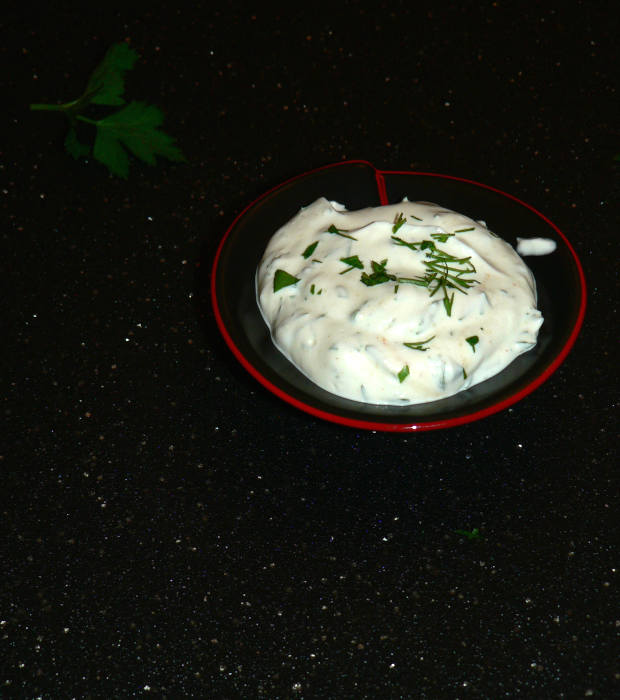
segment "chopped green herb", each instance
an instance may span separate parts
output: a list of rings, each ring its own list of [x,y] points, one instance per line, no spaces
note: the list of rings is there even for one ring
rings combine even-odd
[[[455,533],[461,535],[465,537],[469,540],[478,539],[480,538],[479,529],[474,527],[471,531],[465,530],[455,530]]]
[[[412,214],[409,214],[410,217],[417,220],[418,221],[423,221],[423,219],[416,216]]]
[[[418,277],[417,278],[413,278],[399,277],[398,280],[399,283],[414,284],[412,285],[427,287],[429,286],[429,282],[427,279]]]
[[[433,249],[436,247],[432,241],[426,241],[408,242],[396,236],[391,236],[391,238],[397,245],[409,247],[411,249],[415,251],[427,249]]]
[[[302,254],[302,256],[306,259],[310,257],[313,253],[315,250],[317,246],[319,241],[315,241],[315,242],[311,244],[306,248]]]
[[[392,233],[396,233],[403,224],[406,223],[406,218],[405,216],[404,218],[402,213],[398,213],[395,218],[394,220],[394,224],[392,228]]]
[[[340,272],[341,275],[346,273],[355,268],[359,269],[363,269],[364,266],[357,255],[345,258],[340,258],[340,261],[350,266],[346,269]]]
[[[371,261],[371,265],[373,273],[369,275],[365,272],[363,272],[360,279],[366,286],[373,286],[387,282],[397,280],[396,276],[388,273],[385,270],[387,263],[387,258],[380,263],[375,262],[377,261]]]
[[[420,351],[424,352],[429,348],[423,347],[423,346],[431,342],[435,337],[434,335],[429,338],[424,340],[408,342],[402,343],[407,347],[411,349]]]
[[[461,229],[455,230],[454,234],[455,233],[460,233],[467,232],[475,230],[475,227],[470,227],[468,228]]]
[[[336,228],[337,227],[333,224],[328,227],[328,232],[334,234],[353,240],[358,240],[354,237],[344,233],[344,230],[340,230]]]
[[[107,167],[110,173],[126,180],[129,170],[129,152],[149,165],[156,164],[156,155],[172,161],[185,161],[185,157],[175,144],[174,139],[159,129],[163,122],[163,114],[159,108],[135,100],[127,104],[123,96],[125,88],[125,73],[133,68],[140,55],[125,43],[111,45],[102,61],[91,74],[83,94],[75,100],[62,104],[30,104],[31,111],[55,111],[65,114],[69,123],[69,131],[65,139],[65,148],[74,158],[87,157],[91,151],[91,146],[80,141],[77,134],[78,121],[95,127],[95,138],[92,152],[95,159]],[[88,117],[83,113],[92,105],[111,107],[125,105],[120,109],[98,119]]]
[[[454,236],[456,234],[452,233],[431,233],[431,238],[432,238],[440,242],[445,243],[449,238]]]
[[[464,367],[462,368],[463,378],[463,379],[467,379],[467,374]]]
[[[443,303],[447,316],[451,317],[451,314],[454,301],[454,292],[451,296],[446,292],[446,288],[444,286],[444,294]]]
[[[315,293],[315,286],[313,283],[310,288],[310,293],[314,295]]]
[[[410,372],[409,369],[408,365],[404,365],[397,375],[400,383],[401,383],[406,379]]]
[[[317,263],[322,264],[323,261],[318,259],[313,258],[312,261],[313,262]]]
[[[474,335],[467,338],[466,337],[466,342],[469,343],[474,353],[476,350],[476,345],[479,341],[479,337],[476,335]]]
[[[394,294],[397,294],[398,293],[399,285],[400,284],[396,284],[394,287]]]
[[[274,275],[274,293],[285,287],[293,285],[297,283],[300,280],[282,269],[277,269]]]
[[[426,251],[424,262],[427,271],[423,277],[411,278],[399,278],[399,281],[427,287],[431,298],[437,291],[442,290],[444,295],[443,304],[447,315],[451,316],[455,293],[449,294],[448,289],[456,289],[463,293],[467,293],[468,288],[478,280],[464,279],[462,275],[471,274],[476,272],[470,257],[458,258],[436,247],[434,241],[428,240],[409,242],[392,235],[392,240],[398,245],[407,247],[416,252]]]

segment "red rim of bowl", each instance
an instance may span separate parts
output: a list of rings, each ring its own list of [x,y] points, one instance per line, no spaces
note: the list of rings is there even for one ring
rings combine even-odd
[[[241,365],[257,380],[271,392],[288,403],[303,411],[321,419],[354,428],[388,432],[417,432],[454,427],[479,420],[505,409],[518,402],[531,393],[549,378],[563,362],[574,344],[582,325],[586,307],[586,284],[582,265],[574,249],[562,231],[550,220],[531,205],[508,193],[480,182],[460,177],[430,172],[399,170],[378,170],[370,162],[362,160],[348,160],[320,167],[291,178],[268,190],[242,210],[226,231],[218,247],[212,267],[211,284],[211,299],[217,324],[225,341]],[[564,346],[547,368],[523,388],[506,399],[480,410],[455,418],[409,423],[387,423],[351,418],[319,409],[295,398],[270,381],[256,369],[237,347],[224,322],[217,302],[216,282],[219,259],[227,238],[239,220],[252,208],[266,196],[289,183],[319,171],[351,164],[366,165],[374,171],[381,204],[388,204],[385,175],[415,175],[459,181],[480,187],[499,194],[527,208],[543,220],[558,234],[572,255],[578,273],[580,285],[580,305],[576,321]]]

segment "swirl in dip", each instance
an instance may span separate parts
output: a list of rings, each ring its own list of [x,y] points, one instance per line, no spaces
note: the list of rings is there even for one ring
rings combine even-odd
[[[257,302],[277,348],[314,383],[329,392],[354,401],[390,405],[414,404],[443,399],[493,376],[534,345],[543,319],[536,307],[536,287],[532,273],[511,246],[491,232],[485,224],[431,203],[410,202],[352,211],[322,197],[302,210],[274,234],[257,269]]]

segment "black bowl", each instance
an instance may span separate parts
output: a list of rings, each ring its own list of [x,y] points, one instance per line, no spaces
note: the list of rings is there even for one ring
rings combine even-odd
[[[308,172],[279,185],[248,206],[234,221],[222,239],[213,264],[211,286],[212,303],[219,328],[233,353],[246,369],[269,390],[291,404],[315,416],[351,427],[388,431],[412,431],[445,428],[477,420],[503,409],[522,399],[546,380],[561,364],[575,341],[584,317],[586,301],[585,279],[580,261],[566,237],[549,219],[527,204],[508,194],[484,184],[450,176],[419,172],[381,171],[364,161],[346,161]],[[413,201],[429,201],[484,221],[514,247],[518,236],[550,238],[557,243],[556,251],[546,256],[528,257],[527,262],[535,277],[538,291],[538,306],[544,318],[536,347],[516,359],[503,371],[490,379],[446,399],[409,406],[386,406],[361,403],[338,397],[318,387],[294,367],[274,345],[257,305],[255,294],[255,273],[271,235],[299,211],[321,196],[340,202],[350,210],[399,202],[404,196]]]

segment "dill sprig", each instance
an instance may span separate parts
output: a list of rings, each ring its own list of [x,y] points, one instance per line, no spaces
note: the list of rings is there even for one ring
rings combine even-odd
[[[435,334],[427,339],[419,341],[406,342],[402,344],[411,349],[420,351],[424,352],[428,350],[428,348],[424,346],[431,342],[435,338]]]
[[[396,236],[391,236],[392,240],[398,245],[407,247],[416,252],[426,251],[424,262],[427,271],[425,275],[412,278],[399,278],[397,281],[415,284],[429,288],[429,297],[433,297],[439,290],[443,292],[443,303],[447,315],[451,316],[455,293],[448,290],[454,289],[466,294],[470,287],[479,281],[463,277],[477,272],[470,257],[458,258],[438,248],[433,241],[427,240],[408,242]]]

